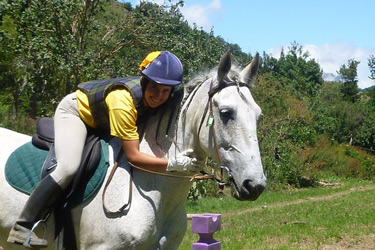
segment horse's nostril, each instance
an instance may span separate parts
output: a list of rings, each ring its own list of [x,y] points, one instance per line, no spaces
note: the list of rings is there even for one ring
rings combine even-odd
[[[266,187],[266,183],[264,179],[256,180],[255,180],[248,179],[244,181],[241,190],[241,197],[242,195],[244,199],[249,200],[256,200],[262,193]]]

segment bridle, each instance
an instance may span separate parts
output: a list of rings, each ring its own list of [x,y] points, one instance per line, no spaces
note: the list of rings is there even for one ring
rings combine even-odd
[[[247,86],[245,83],[237,81],[222,82],[217,85],[214,88],[212,79],[210,85],[210,89],[208,92],[209,99],[206,105],[205,110],[200,123],[198,134],[199,135],[207,113],[208,115],[206,126],[208,126],[211,130],[214,143],[215,150],[217,155],[218,161],[220,168],[220,181],[216,180],[219,186],[219,193],[222,193],[225,185],[229,185],[224,181],[224,170],[225,170],[229,178],[232,178],[232,174],[230,169],[226,166],[223,163],[219,149],[219,146],[217,140],[216,131],[214,125],[215,118],[213,112],[213,104],[212,99],[215,94],[219,92],[223,89],[230,86],[236,86],[239,93],[239,88]]]
[[[118,167],[118,164],[123,154],[124,154],[122,148],[120,150],[118,154],[114,165],[106,183],[102,195],[102,199],[103,207],[106,213],[113,214],[118,214],[122,212],[131,204],[132,198],[133,168],[149,173],[161,176],[168,177],[188,179],[192,181],[196,180],[211,179],[215,180],[219,186],[219,193],[223,193],[224,186],[230,185],[224,181],[224,169],[229,177],[232,178],[231,170],[226,166],[224,165],[220,154],[219,147],[217,140],[216,131],[214,127],[214,123],[215,119],[213,111],[213,104],[212,99],[215,94],[219,92],[223,89],[230,86],[237,86],[237,91],[241,87],[247,86],[246,84],[238,81],[221,82],[213,88],[213,80],[211,80],[210,87],[208,94],[209,97],[207,102],[205,108],[199,127],[198,134],[199,135],[203,124],[208,112],[208,117],[206,126],[210,128],[212,132],[212,135],[220,169],[220,179],[216,178],[214,175],[210,175],[203,171],[201,171],[202,176],[198,174],[191,176],[182,176],[152,171],[141,168],[129,162],[130,167],[130,171],[129,190],[128,202],[121,207],[116,211],[109,210],[105,202],[105,197],[106,191]],[[187,107],[189,106],[195,94],[201,86],[202,84],[195,88],[189,103],[188,103]]]

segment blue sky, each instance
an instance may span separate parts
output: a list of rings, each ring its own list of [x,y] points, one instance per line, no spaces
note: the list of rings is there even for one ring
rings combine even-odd
[[[229,42],[238,44],[245,53],[265,52],[278,59],[282,47],[287,51],[288,47],[294,41],[303,46],[304,50],[309,51],[312,58],[317,60],[324,72],[336,74],[342,64],[346,64],[350,58],[360,61],[358,68],[359,87],[363,88],[375,85],[375,81],[368,78],[370,74],[367,62],[370,55],[375,55],[375,0],[370,0],[274,0],[185,0],[185,4],[181,11],[187,21],[191,24],[195,23],[207,31],[213,30],[215,35],[221,37]],[[133,7],[140,0],[132,0]],[[155,0],[152,2],[163,3],[163,0]]]

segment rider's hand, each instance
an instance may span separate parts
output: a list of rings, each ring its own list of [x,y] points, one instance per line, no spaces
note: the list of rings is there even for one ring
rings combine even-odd
[[[183,152],[177,154],[169,158],[167,167],[167,171],[189,171],[194,172],[198,171],[198,162],[196,158],[188,156],[193,153],[193,152],[192,148]]]

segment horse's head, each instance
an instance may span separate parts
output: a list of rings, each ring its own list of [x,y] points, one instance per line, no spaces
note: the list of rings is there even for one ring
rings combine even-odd
[[[229,50],[223,56],[219,64],[216,76],[214,75],[202,84],[203,91],[208,91],[208,97],[201,99],[200,110],[203,110],[205,105],[202,101],[207,100],[206,112],[197,112],[197,116],[201,116],[204,118],[196,128],[198,129],[199,143],[202,150],[215,159],[227,170],[231,187],[232,194],[236,199],[243,200],[256,200],[266,187],[266,178],[263,171],[257,136],[257,123],[261,115],[261,110],[254,100],[249,90],[249,86],[254,83],[257,75],[259,63],[259,55],[257,54],[249,65],[241,71],[231,70],[231,54]],[[213,119],[213,123],[210,127],[209,119]]]

